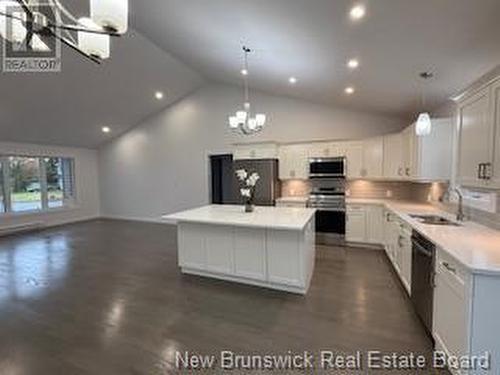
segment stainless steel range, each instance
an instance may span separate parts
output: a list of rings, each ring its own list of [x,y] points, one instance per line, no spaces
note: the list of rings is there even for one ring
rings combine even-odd
[[[345,242],[346,222],[345,184],[345,178],[322,178],[320,179],[311,179],[312,189],[308,203],[309,207],[317,209],[316,218],[316,238],[318,243],[332,245],[341,245]]]

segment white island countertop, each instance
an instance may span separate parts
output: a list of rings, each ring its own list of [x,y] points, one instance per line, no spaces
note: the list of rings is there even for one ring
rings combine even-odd
[[[464,222],[457,226],[443,226],[427,225],[410,216],[414,214],[432,214],[442,216],[454,221],[454,215],[444,212],[429,204],[391,200],[369,199],[347,199],[347,204],[374,204],[383,206],[396,214],[413,228],[433,242],[467,268],[473,273],[500,276],[500,232],[469,221]]]
[[[302,231],[310,221],[315,213],[316,209],[306,208],[270,207],[256,206],[254,212],[250,213],[246,213],[243,206],[229,205],[209,205],[198,208],[168,215],[162,216],[163,220],[176,223],[181,222],[248,227],[261,228],[267,228],[283,230],[293,230]]]

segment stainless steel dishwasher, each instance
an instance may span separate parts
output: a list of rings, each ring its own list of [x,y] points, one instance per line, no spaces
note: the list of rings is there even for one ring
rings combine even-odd
[[[434,281],[435,275],[435,265],[436,245],[417,232],[413,230],[412,239],[412,273],[411,298],[415,309],[419,317],[427,330],[428,334],[432,335],[433,309],[433,301],[435,285]]]

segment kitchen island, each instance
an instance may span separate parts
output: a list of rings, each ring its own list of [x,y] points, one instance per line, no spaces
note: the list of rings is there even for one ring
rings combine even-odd
[[[164,216],[163,220],[176,223],[178,228],[178,260],[182,273],[215,278],[235,282],[259,286],[301,294],[306,294],[314,271],[315,251],[315,234],[314,209],[298,208],[256,207],[254,212],[245,214],[243,206],[223,205],[211,205]]]

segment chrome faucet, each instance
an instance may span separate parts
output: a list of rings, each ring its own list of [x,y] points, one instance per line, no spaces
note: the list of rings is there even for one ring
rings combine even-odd
[[[457,194],[458,198],[458,208],[456,217],[457,221],[461,221],[461,222],[465,221],[465,216],[463,208],[463,195],[461,191],[457,188],[454,189]]]

